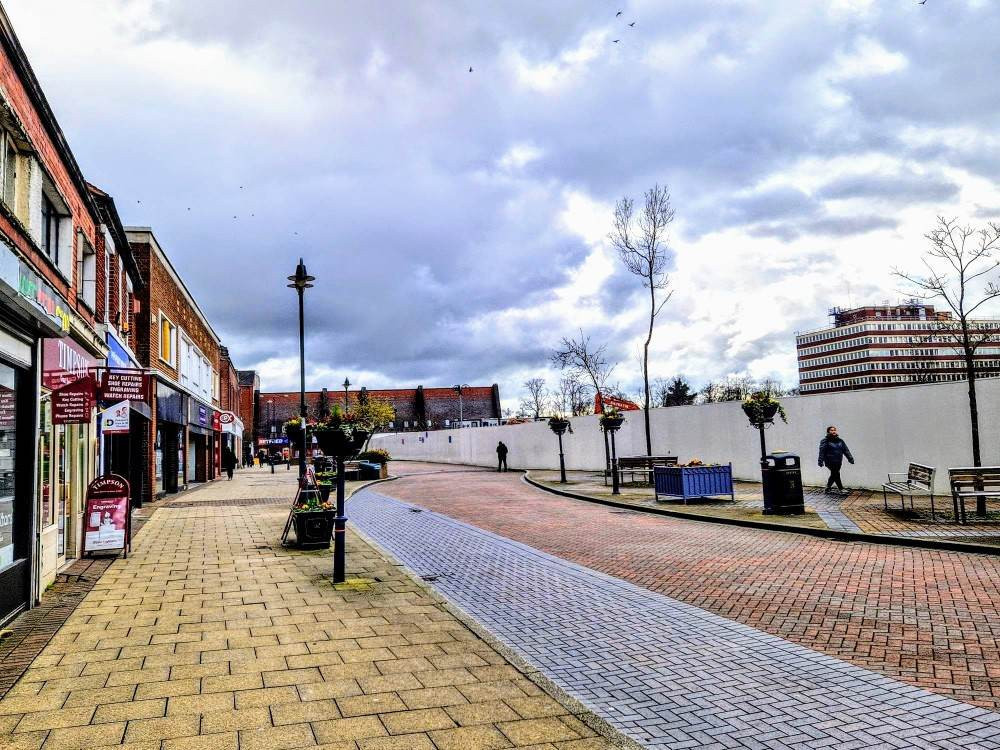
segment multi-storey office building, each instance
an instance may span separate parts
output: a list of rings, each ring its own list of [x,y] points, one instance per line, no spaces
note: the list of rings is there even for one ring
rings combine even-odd
[[[832,308],[833,326],[798,334],[796,338],[800,387],[802,394],[925,383],[964,380],[966,363],[959,339],[959,323],[951,314],[917,300],[897,305],[868,306],[844,310]],[[974,340],[981,341],[974,358],[978,378],[1000,376],[1000,320],[984,320],[971,321],[971,330]]]

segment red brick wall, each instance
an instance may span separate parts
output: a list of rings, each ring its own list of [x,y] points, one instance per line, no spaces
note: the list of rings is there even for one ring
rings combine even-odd
[[[0,84],[1,94],[16,113],[36,150],[38,158],[66,201],[72,217],[74,258],[69,283],[58,273],[27,232],[27,228],[0,209],[0,229],[35,268],[87,323],[94,325],[94,315],[76,300],[77,251],[76,232],[79,228],[96,248],[96,218],[92,215],[86,200],[77,189],[67,166],[63,161],[38,112],[34,107],[25,85],[18,76],[5,48],[0,44]],[[98,267],[98,276],[103,275],[103,267]]]

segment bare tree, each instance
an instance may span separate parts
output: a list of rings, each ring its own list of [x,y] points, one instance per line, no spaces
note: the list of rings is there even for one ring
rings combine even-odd
[[[996,278],[988,279],[1000,266],[996,251],[1000,248],[1000,224],[990,223],[979,229],[959,224],[957,219],[937,216],[937,226],[925,235],[931,245],[922,258],[925,269],[924,274],[912,274],[895,269],[893,274],[914,286],[920,299],[942,299],[954,316],[953,321],[938,321],[935,327],[942,335],[950,337],[956,348],[963,356],[968,389],[973,459],[974,466],[981,466],[981,454],[976,379],[975,356],[977,348],[997,335],[997,329],[977,325],[971,316],[983,305],[1000,297],[1000,290]],[[986,515],[986,498],[980,495],[977,499],[977,515]],[[978,282],[984,284],[980,292],[974,289]]]
[[[556,412],[562,415],[579,416],[590,412],[587,396],[588,387],[577,374],[567,374],[560,378],[558,389],[553,395],[552,400]]]
[[[548,392],[545,386],[545,382],[544,378],[536,377],[527,380],[522,384],[528,393],[526,397],[522,399],[520,410],[527,416],[530,416],[538,420],[546,409],[546,404],[548,400]]]
[[[581,329],[579,339],[562,337],[559,347],[550,357],[554,365],[581,379],[588,381],[598,395],[602,397],[609,377],[615,366],[607,362],[606,345],[594,346],[591,342],[590,337],[585,335]]]
[[[668,187],[656,184],[644,194],[644,207],[636,217],[632,198],[624,197],[616,204],[614,215],[614,226],[609,238],[629,272],[641,278],[644,287],[649,290],[649,318],[647,335],[643,345],[642,368],[643,379],[645,435],[647,455],[652,455],[651,431],[649,410],[651,398],[649,372],[649,351],[656,319],[665,304],[673,293],[669,290],[669,276],[666,269],[669,261],[668,230],[674,218],[674,210],[671,205]]]

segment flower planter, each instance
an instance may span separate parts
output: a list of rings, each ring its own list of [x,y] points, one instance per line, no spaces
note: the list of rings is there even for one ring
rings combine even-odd
[[[286,426],[284,429],[285,434],[288,438],[291,446],[300,446],[301,444],[303,429],[299,426]]]
[[[362,430],[355,430],[350,435],[339,429],[330,429],[328,430],[314,430],[313,434],[320,448],[325,455],[343,458],[351,458],[357,455],[363,448],[369,436],[369,432]]]
[[[662,495],[671,498],[682,498],[685,504],[689,498],[697,498],[728,495],[734,500],[734,493],[731,464],[726,465],[687,467],[654,466],[654,491],[657,502]]]
[[[317,484],[318,492],[319,490],[321,502],[325,503],[328,502],[331,493],[333,489],[333,485]]]
[[[549,419],[548,425],[554,434],[559,435],[565,434],[570,424],[569,420],[561,419]]]
[[[301,548],[329,548],[334,528],[335,511],[322,510],[297,512],[293,516],[297,546]]]
[[[624,421],[624,417],[602,417],[600,421],[601,428],[605,430],[616,431],[621,427]]]

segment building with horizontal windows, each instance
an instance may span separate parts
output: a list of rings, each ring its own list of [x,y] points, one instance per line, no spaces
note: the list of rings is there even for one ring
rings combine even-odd
[[[959,342],[960,330],[958,321],[948,312],[938,310],[920,300],[912,300],[896,305],[867,306],[849,309],[832,308],[833,326],[798,334],[796,338],[800,389],[803,395],[835,391],[962,380],[966,378],[964,352]],[[983,341],[976,351],[974,359],[977,377],[995,377],[1000,375],[1000,320],[981,319],[970,322],[973,340]]]

